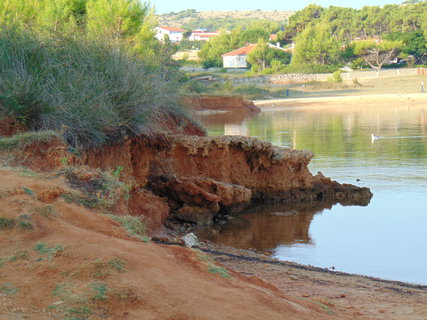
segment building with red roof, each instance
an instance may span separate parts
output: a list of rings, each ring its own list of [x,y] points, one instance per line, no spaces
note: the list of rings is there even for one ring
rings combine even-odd
[[[247,55],[255,49],[257,45],[255,44],[249,44],[244,47],[240,48],[224,54],[222,55],[223,59],[223,67],[226,68],[247,68]]]
[[[156,33],[155,37],[160,41],[165,41],[166,37],[167,38],[172,42],[180,42],[183,38],[183,34],[186,30],[174,27],[164,26],[160,26],[155,29]]]
[[[194,32],[193,30],[189,38],[190,41],[197,41],[202,40],[207,41],[211,38],[216,36],[219,35],[219,32],[208,32],[199,30],[195,30]]]

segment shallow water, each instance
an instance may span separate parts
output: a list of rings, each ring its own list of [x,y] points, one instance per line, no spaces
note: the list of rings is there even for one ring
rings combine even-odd
[[[251,118],[233,120],[232,116],[222,120],[206,121],[209,135],[234,134],[253,136],[280,146],[314,151],[316,157],[311,161],[310,170],[314,174],[318,171],[340,182],[370,187],[374,195],[368,206],[349,206],[335,205],[330,208],[297,208],[293,211],[285,207],[269,207],[254,208],[233,220],[214,238],[219,243],[238,247],[272,251],[276,258],[322,267],[332,267],[336,270],[414,283],[427,284],[427,129],[427,102],[423,104],[401,104],[382,106],[325,108],[321,106],[289,108],[264,108],[263,112]],[[380,138],[372,141],[371,133]]]

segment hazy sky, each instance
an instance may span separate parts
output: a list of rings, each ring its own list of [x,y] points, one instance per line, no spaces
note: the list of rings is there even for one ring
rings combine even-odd
[[[156,9],[156,13],[160,14],[164,13],[173,12],[189,9],[195,9],[198,11],[213,11],[248,10],[255,10],[260,9],[264,11],[272,11],[276,10],[281,11],[292,11],[299,10],[312,3],[327,7],[331,5],[338,6],[360,8],[366,5],[370,6],[377,5],[382,6],[386,4],[399,4],[405,0],[398,1],[394,0],[319,0],[315,1],[311,0],[295,0],[293,1],[285,0],[204,0],[151,0],[150,2]]]

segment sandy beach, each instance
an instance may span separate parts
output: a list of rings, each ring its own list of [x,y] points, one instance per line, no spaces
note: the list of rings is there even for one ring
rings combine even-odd
[[[375,105],[388,104],[392,103],[393,104],[405,102],[414,103],[427,103],[427,93],[406,93],[404,94],[379,94],[361,95],[339,96],[328,96],[300,98],[275,99],[269,100],[255,100],[254,103],[257,106],[262,108],[265,107],[312,106],[324,107],[348,105],[357,106]]]

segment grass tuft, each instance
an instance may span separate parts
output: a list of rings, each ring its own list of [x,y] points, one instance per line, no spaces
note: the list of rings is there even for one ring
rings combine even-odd
[[[45,218],[50,219],[52,219],[56,217],[56,212],[54,206],[50,205],[44,205],[46,206],[38,207],[34,207],[29,210],[31,211],[29,212],[38,214]]]
[[[0,151],[6,152],[13,151],[22,151],[27,147],[34,144],[41,143],[48,143],[59,139],[59,136],[55,132],[51,131],[41,131],[37,132],[28,132],[17,134],[11,137],[6,137],[0,138]]]
[[[108,261],[108,264],[114,269],[120,272],[123,272],[125,270],[126,266],[126,262],[119,258],[113,258]]]
[[[13,229],[15,226],[17,222],[15,219],[6,218],[4,217],[0,217],[0,230]]]
[[[231,277],[229,273],[225,268],[216,266],[216,265],[211,264],[208,269],[209,272],[215,274],[217,274],[224,278],[229,278]]]
[[[0,293],[10,295],[17,294],[19,291],[20,290],[16,287],[11,284],[13,283],[8,282],[6,283],[4,283],[0,288]]]
[[[120,216],[111,214],[107,215],[109,216],[115,221],[121,225],[128,233],[139,238],[144,241],[148,241],[148,237],[146,235],[146,227],[144,223],[140,217],[130,216],[128,215],[124,216]]]
[[[62,245],[58,245],[49,248],[45,243],[38,243],[34,246],[34,250],[43,255],[47,255],[49,261],[50,261],[55,257],[57,256],[59,252],[64,251],[64,249]]]

